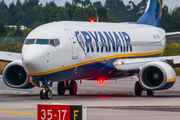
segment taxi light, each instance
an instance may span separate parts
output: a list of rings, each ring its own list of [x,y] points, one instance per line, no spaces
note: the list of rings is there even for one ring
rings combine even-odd
[[[123,61],[119,61],[118,64],[119,65],[123,65],[125,63]]]

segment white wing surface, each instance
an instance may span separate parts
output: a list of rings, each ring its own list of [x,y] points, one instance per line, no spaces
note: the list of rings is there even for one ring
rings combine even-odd
[[[171,33],[166,33],[166,38],[167,38],[180,37],[180,32],[169,32]]]
[[[178,67],[180,67],[180,56],[168,56],[164,57],[160,57],[144,58],[140,58],[124,59],[118,59],[115,63],[114,61],[114,65],[117,70],[126,71],[137,70],[139,69],[148,63],[153,62],[159,61],[167,63],[173,67],[173,68]]]
[[[9,62],[22,59],[22,57],[21,53],[8,52],[0,51],[0,61],[4,61]]]

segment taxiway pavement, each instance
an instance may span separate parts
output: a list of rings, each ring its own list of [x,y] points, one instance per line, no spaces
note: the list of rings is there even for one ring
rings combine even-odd
[[[83,85],[78,82],[78,92],[76,96],[70,96],[67,90],[65,96],[57,96],[57,83],[55,83],[51,89],[53,92],[53,98],[50,100],[40,100],[39,95],[39,91],[42,89],[36,87],[32,89],[16,89],[7,87],[3,82],[1,75],[0,77],[0,120],[36,120],[37,112],[37,104],[42,103],[56,103],[79,104],[83,104],[87,106],[87,120],[145,120],[143,119],[150,120],[157,120],[161,119],[166,120],[172,119],[175,120],[179,120],[180,116],[180,77],[177,77],[176,83],[171,89],[162,91],[156,91],[155,96],[149,98],[145,93],[140,97],[136,97],[134,94],[134,85],[137,80],[136,76],[132,78],[127,78],[115,81],[106,81],[102,86],[96,81],[83,81]]]

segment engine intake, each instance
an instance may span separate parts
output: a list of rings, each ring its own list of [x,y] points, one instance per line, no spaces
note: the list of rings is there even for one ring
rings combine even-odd
[[[168,89],[173,86],[173,85],[175,81],[167,82],[170,80],[168,79],[176,78],[176,74],[174,70],[169,64],[162,62],[157,61],[159,62],[152,62],[147,64],[141,69],[139,74],[140,78],[140,83],[142,87],[146,90],[157,90]]]
[[[20,61],[15,61],[10,63],[5,67],[5,68],[3,72],[3,80],[6,85],[13,88],[30,88],[34,87],[30,82],[30,77],[25,71],[22,65],[22,62]]]

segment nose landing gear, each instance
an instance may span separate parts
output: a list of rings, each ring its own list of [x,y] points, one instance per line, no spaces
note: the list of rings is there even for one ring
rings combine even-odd
[[[43,99],[51,99],[52,97],[52,92],[47,86],[47,89],[42,89],[40,92],[40,98]]]
[[[43,84],[42,87],[45,88],[40,91],[40,98],[43,99],[51,99],[53,94],[52,93],[52,92],[49,88],[50,85],[52,88],[52,81],[51,81],[47,79],[46,79],[42,81]]]

